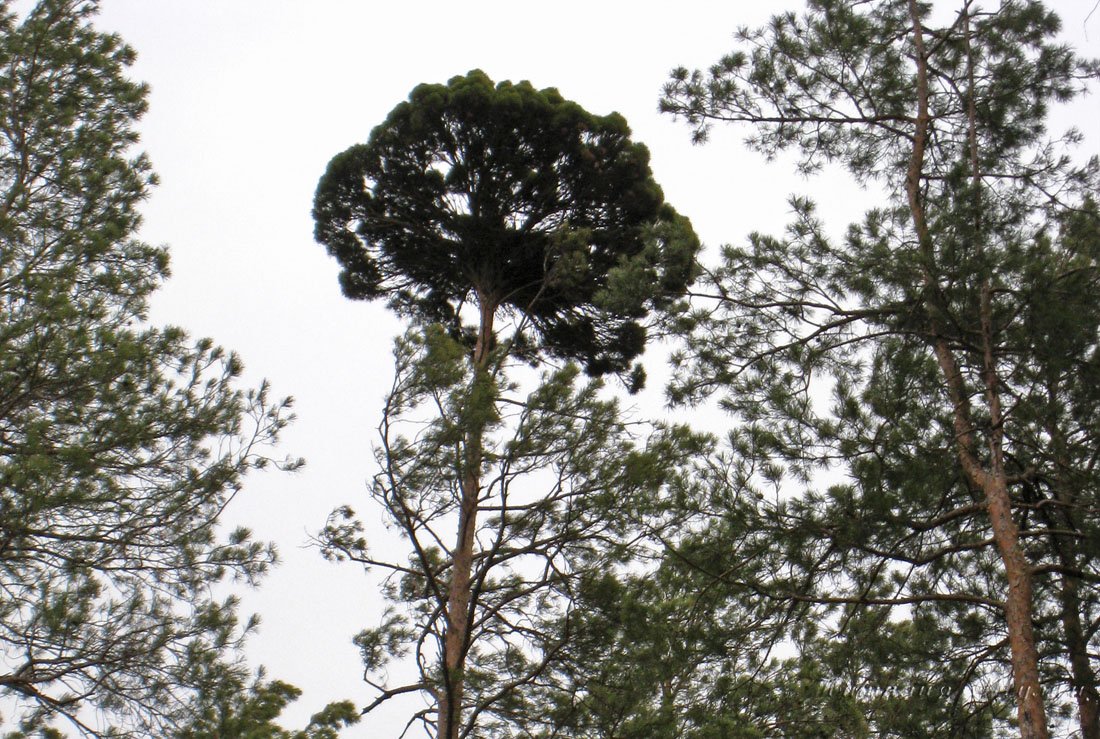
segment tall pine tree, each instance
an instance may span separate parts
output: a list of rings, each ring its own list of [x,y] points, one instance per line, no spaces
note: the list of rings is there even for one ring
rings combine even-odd
[[[135,53],[116,36],[99,33],[88,24],[97,4],[76,0],[42,0],[19,23],[7,2],[0,2],[0,627],[0,688],[21,732],[43,732],[64,719],[84,734],[159,737],[189,718],[196,695],[215,675],[223,653],[241,637],[232,599],[215,600],[210,587],[232,576],[254,581],[272,563],[275,552],[240,529],[224,537],[217,529],[217,517],[240,488],[245,472],[268,465],[271,446],[288,419],[287,402],[272,402],[265,386],[249,391],[239,387],[240,360],[204,339],[193,343],[181,329],[146,327],[147,299],[167,274],[167,252],[136,240],[138,208],[153,180],[147,159],[130,151],[137,138],[133,125],[146,109],[146,88],[125,77]]]
[[[838,241],[829,237],[809,201],[795,199],[796,221],[783,238],[754,235],[746,248],[728,248],[689,331],[691,377],[678,388],[683,399],[718,392],[743,425],[737,432],[747,457],[781,462],[794,481],[843,459],[850,483],[775,504],[773,514],[814,541],[812,558],[795,557],[803,585],[754,583],[771,597],[846,604],[842,625],[872,605],[906,606],[915,624],[926,616],[952,634],[967,678],[1007,679],[1023,737],[1049,736],[1049,709],[1064,695],[1075,695],[1082,734],[1097,736],[1095,630],[1097,503],[1091,477],[1096,444],[1089,401],[1098,337],[1088,294],[1100,268],[1095,255],[1097,164],[1076,165],[1061,149],[1075,134],[1051,141],[1045,125],[1050,107],[1081,92],[1098,68],[1052,40],[1059,21],[1038,2],[1007,2],[990,11],[966,1],[945,18],[915,0],[852,3],[814,0],[804,16],[778,15],[764,28],[740,32],[741,48],[704,73],[678,70],[664,92],[663,108],[691,122],[700,141],[715,120],[750,125],[749,144],[769,155],[794,149],[805,173],[831,162],[845,166],[858,181],[881,187],[889,198]],[[815,377],[836,388],[830,414],[814,411]],[[968,687],[961,698],[980,697]]]
[[[517,360],[543,367],[576,360],[591,377],[617,373],[636,389],[644,379],[639,365],[630,365],[644,350],[648,315],[682,293],[693,278],[698,242],[688,222],[667,205],[650,172],[646,147],[634,142],[621,115],[593,116],[552,89],[537,90],[528,83],[494,82],[477,70],[441,85],[420,85],[361,143],[334,157],[318,186],[314,210],[316,237],[340,263],[342,291],[352,299],[384,298],[415,325],[396,348],[398,371],[380,428],[379,467],[371,492],[413,549],[407,562],[370,554],[350,511],[340,511],[324,535],[327,551],[391,571],[389,599],[403,605],[381,628],[365,631],[358,639],[371,675],[393,654],[413,649],[421,679],[401,687],[378,686],[380,701],[414,690],[430,696],[430,708],[417,715],[441,739],[456,739],[488,726],[500,734],[509,723],[517,688],[538,680],[569,639],[556,620],[570,611],[577,579],[619,561],[619,541],[626,538],[623,503],[652,490],[674,466],[678,437],[655,439],[653,450],[637,448],[615,405],[599,399],[596,384],[577,385],[577,369],[568,364],[546,374],[527,397],[518,394],[512,376]],[[671,454],[667,465],[654,462],[657,454]]]

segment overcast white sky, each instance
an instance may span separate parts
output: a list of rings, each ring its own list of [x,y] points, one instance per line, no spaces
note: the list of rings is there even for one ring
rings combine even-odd
[[[245,610],[260,612],[263,628],[252,642],[251,657],[275,676],[302,687],[306,693],[287,715],[286,726],[299,726],[329,699],[352,698],[360,706],[372,699],[350,639],[359,629],[376,624],[381,605],[374,581],[353,566],[328,564],[304,544],[335,506],[350,502],[368,521],[379,518],[366,499],[365,481],[372,473],[370,447],[392,373],[391,338],[401,327],[381,306],[347,301],[339,294],[336,265],[312,239],[311,203],[315,185],[330,157],[366,137],[418,82],[439,82],[479,67],[496,81],[528,79],[538,88],[552,86],[594,113],[621,112],[651,150],[653,171],[669,202],[686,215],[709,247],[740,239],[751,230],[778,232],[786,221],[790,192],[816,194],[835,233],[861,212],[861,194],[843,181],[808,182],[739,148],[739,132],[719,130],[712,145],[693,148],[686,126],[656,112],[660,87],[673,66],[705,67],[729,50],[734,27],[758,24],[774,11],[801,6],[744,0],[655,2],[561,1],[555,3],[332,0],[102,0],[98,27],[120,33],[139,53],[131,75],[152,85],[151,108],[139,129],[162,182],[145,206],[144,239],[171,245],[173,277],[154,301],[153,322],[177,324],[241,353],[253,383],[266,376],[277,395],[293,394],[299,419],[285,434],[285,452],[306,457],[308,467],[294,476],[267,474],[251,478],[228,515],[279,545],[284,562],[257,592],[245,593]],[[1070,42],[1100,57],[1100,10],[1085,24],[1095,0],[1057,1]],[[348,737],[396,737],[404,723],[408,704],[369,716]],[[1100,103],[1094,95],[1076,113],[1077,126],[1100,129]],[[651,388],[646,404],[660,408],[659,388]]]

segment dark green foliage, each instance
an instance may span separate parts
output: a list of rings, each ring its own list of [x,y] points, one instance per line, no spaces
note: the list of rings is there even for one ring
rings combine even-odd
[[[442,738],[508,735],[525,710],[521,690],[539,680],[567,649],[578,582],[621,564],[644,515],[637,502],[652,497],[672,474],[690,436],[676,432],[656,432],[651,447],[637,447],[615,404],[600,399],[600,385],[578,385],[576,359],[590,375],[625,374],[646,345],[646,320],[680,296],[695,276],[694,255],[700,246],[688,222],[665,204],[648,168],[648,151],[632,141],[620,115],[597,117],[566,101],[553,89],[537,91],[528,83],[495,85],[478,70],[445,85],[419,85],[365,143],[332,159],[317,188],[314,236],[341,262],[343,293],[352,298],[388,297],[390,306],[412,319],[413,329],[397,345],[397,378],[388,398],[377,453],[380,469],[371,492],[412,548],[408,562],[369,554],[359,524],[347,507],[336,512],[322,536],[325,551],[335,557],[388,568],[387,598],[402,607],[356,638],[368,669],[367,680],[380,692],[366,712],[395,695],[420,692],[431,704],[412,718]],[[390,658],[414,652],[420,681],[395,688],[370,681]],[[524,397],[508,376],[517,358],[537,366],[543,360],[567,360]],[[635,365],[627,383],[636,390],[645,378]],[[506,339],[498,339],[498,319],[511,321]]]
[[[483,72],[475,71],[441,85],[421,84],[371,134],[369,141],[334,157],[319,184],[314,205],[315,236],[342,265],[341,284],[348,298],[387,298],[399,312],[459,329],[464,304],[485,305],[521,316],[525,330],[512,346],[520,354],[579,360],[592,375],[624,372],[644,348],[646,311],[682,293],[692,278],[697,241],[688,223],[667,205],[650,172],[646,147],[631,141],[626,123],[620,115],[593,116],[552,89],[537,91],[528,82],[494,84]]]
[[[486,428],[472,573],[471,631],[464,669],[462,733],[478,737],[526,736],[518,729],[545,711],[540,698],[531,698],[532,685],[557,700],[562,687],[557,666],[585,654],[589,643],[578,634],[586,617],[582,590],[635,558],[646,522],[662,516],[664,492],[693,456],[705,453],[707,442],[681,428],[655,429],[625,421],[616,403],[602,398],[600,381],[580,382],[576,365],[544,374],[537,386],[524,396],[498,376],[490,393],[477,393],[466,350],[438,324],[425,329],[414,329],[396,343],[397,374],[375,448],[380,470],[371,487],[372,496],[407,542],[412,552],[405,559],[371,548],[354,513],[347,508],[336,511],[321,538],[327,556],[364,563],[390,573],[383,593],[393,605],[381,624],[357,635],[369,681],[380,693],[368,710],[392,696],[414,691],[426,694],[433,705],[440,688],[446,607],[453,562],[450,550],[453,522],[461,502],[462,448],[471,422]],[[412,656],[419,667],[418,681],[401,687],[375,681],[393,659]],[[412,718],[434,726],[433,706]]]
[[[655,571],[602,577],[584,587],[576,607],[571,652],[554,667],[553,690],[530,692],[527,731],[538,737],[673,737],[680,739],[771,737],[992,737],[994,717],[1003,720],[1010,711],[986,671],[973,669],[975,627],[966,603],[916,603],[903,619],[890,584],[866,586],[873,576],[847,585],[852,543],[832,541],[821,527],[837,525],[812,519],[812,505],[802,501],[786,504],[744,482],[752,467],[744,448],[732,455],[710,455],[673,488],[662,527],[654,529],[666,547]],[[853,513],[848,510],[836,516],[842,522]]]
[[[302,730],[286,730],[275,723],[282,710],[300,696],[301,690],[280,681],[265,681],[262,671],[251,684],[245,685],[241,675],[235,671],[223,671],[218,679],[209,682],[206,690],[201,692],[193,718],[186,727],[174,733],[171,739],[337,739],[340,729],[358,723],[361,715],[349,701],[331,704],[311,718],[310,723]]]
[[[792,198],[796,219],[782,236],[751,235],[746,245],[726,248],[707,292],[721,297],[682,322],[687,341],[675,394],[687,402],[715,395],[736,418],[730,451],[738,462],[727,486],[759,498],[749,514],[720,499],[699,505],[718,521],[699,531],[719,549],[765,537],[752,556],[716,572],[708,555],[692,560],[731,601],[753,592],[784,608],[804,608],[814,628],[785,635],[799,655],[775,675],[813,675],[819,689],[851,697],[871,736],[979,736],[1006,731],[1015,714],[1004,555],[994,545],[986,481],[1001,474],[1033,589],[1029,608],[1048,714],[1056,731],[1069,732],[1065,716],[1078,713],[1085,732],[1089,691],[1096,691],[1100,563],[1097,559],[1096,395],[1100,324],[1096,320],[1098,163],[1076,164],[1061,148],[1045,131],[1048,107],[1080,93],[1098,67],[1050,40],[1059,21],[1037,2],[1010,2],[984,12],[968,6],[934,26],[927,6],[896,0],[856,3],[816,0],[802,16],[783,14],[763,28],[739,32],[740,48],[705,72],[675,71],[662,105],[691,122],[700,141],[715,120],[748,123],[748,143],[770,157],[793,149],[805,173],[831,162],[843,165],[862,183],[883,188],[883,204],[837,239],[806,199]],[[768,685],[767,673],[737,669],[733,674]],[[938,708],[923,701],[923,685],[942,692]],[[722,700],[710,699],[718,722],[731,716]],[[752,713],[768,704],[759,696],[736,710]],[[913,12],[920,16],[923,53],[917,47]]]
[[[244,473],[268,465],[270,449],[289,418],[289,401],[270,401],[266,388],[240,389],[241,361],[206,340],[191,342],[181,329],[144,327],[147,299],[167,273],[168,253],[135,240],[137,208],[152,180],[147,160],[128,152],[137,137],[132,125],[145,109],[146,88],[124,77],[134,53],[115,36],[100,34],[87,24],[95,2],[43,0],[18,24],[6,3],[0,3],[0,592],[0,690],[22,731],[49,736],[51,724],[64,716],[83,734],[109,726],[112,736],[161,736],[190,709],[194,689],[244,633],[233,614],[235,602],[213,600],[210,586],[231,576],[252,582],[274,561],[274,551],[242,530],[219,536],[216,518],[240,487]]]

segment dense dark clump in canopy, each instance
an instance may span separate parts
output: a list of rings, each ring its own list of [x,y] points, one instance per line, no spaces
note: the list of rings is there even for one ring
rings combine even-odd
[[[464,303],[524,316],[528,329],[514,346],[533,358],[542,354],[581,361],[592,375],[621,371],[644,349],[645,331],[641,323],[650,308],[684,291],[691,279],[698,242],[688,222],[667,205],[649,170],[647,148],[631,141],[629,128],[621,115],[594,116],[552,89],[536,90],[529,82],[495,84],[483,73],[476,70],[445,84],[421,84],[372,132],[368,142],[354,146],[333,158],[317,189],[314,210],[316,239],[342,264],[341,285],[346,296],[357,299],[389,298],[391,307],[404,314],[458,327]]]

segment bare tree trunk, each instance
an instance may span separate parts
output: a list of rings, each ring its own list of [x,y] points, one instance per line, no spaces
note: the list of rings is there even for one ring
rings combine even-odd
[[[1097,677],[1091,665],[1082,617],[1080,596],[1078,591],[1080,580],[1074,573],[1078,570],[1080,560],[1077,542],[1070,536],[1051,532],[1051,543],[1063,571],[1059,585],[1062,626],[1071,669],[1072,680],[1078,705],[1081,739],[1100,739],[1100,696],[1097,689]],[[1058,503],[1056,520],[1050,521],[1051,515],[1043,508],[1043,516],[1048,526],[1072,532],[1080,530],[1074,511],[1072,472],[1067,461],[1065,436],[1056,425],[1048,425],[1055,466],[1053,494]],[[1058,394],[1052,388],[1050,400],[1054,403]]]
[[[461,731],[464,667],[469,645],[470,629],[473,613],[471,605],[471,586],[477,513],[481,489],[481,470],[486,416],[483,409],[475,407],[464,435],[460,491],[459,522],[456,545],[452,560],[452,574],[448,589],[443,661],[443,683],[438,693],[437,739],[458,739]],[[493,336],[493,328],[496,304],[490,297],[479,294],[480,323],[478,336],[473,353],[473,389],[470,400],[476,404],[483,402],[482,394],[484,384],[490,381],[489,365]]]
[[[990,423],[990,465],[987,471],[979,461],[965,382],[948,341],[933,325],[932,333],[933,347],[952,401],[957,452],[964,472],[973,484],[983,491],[996,547],[1004,567],[1008,590],[1004,605],[1021,735],[1022,739],[1048,739],[1049,734],[1038,670],[1038,660],[1031,619],[1033,598],[1030,566],[1020,545],[1018,529],[1013,518],[1003,459],[1003,429],[993,345],[991,290],[988,277],[984,277],[981,298],[980,319],[982,330],[984,380]],[[922,26],[916,0],[909,0],[917,69],[917,115],[914,121],[913,147],[905,183],[910,210],[920,247],[933,263],[934,247],[927,223],[921,189],[921,178],[930,125],[928,69]],[[977,177],[976,137],[973,131],[973,98],[971,94],[970,109],[972,167]],[[930,271],[924,277],[935,295],[935,279]]]
[[[1087,647],[1087,643],[1081,621],[1080,600],[1078,593],[1078,578],[1066,573],[1062,578],[1060,594],[1063,626],[1079,713],[1079,721],[1082,739],[1100,739],[1100,695],[1097,690],[1097,678],[1091,667]]]
[[[936,343],[936,354],[953,402],[957,452],[965,474],[984,493],[996,547],[1003,563],[1008,584],[1008,595],[1004,604],[1021,733],[1023,739],[1045,739],[1049,736],[1038,673],[1038,660],[1031,620],[1032,604],[1031,570],[1019,542],[1019,532],[1011,513],[1011,501],[1007,488],[1007,478],[998,454],[994,455],[993,469],[989,471],[982,468],[973,452],[973,431],[961,375],[945,341],[941,340]],[[999,404],[995,403],[990,410],[999,416]]]
[[[1075,544],[1066,534],[1052,531],[1048,536],[1061,568],[1058,590],[1060,617],[1071,673],[1071,679],[1078,706],[1081,739],[1100,739],[1100,695],[1097,690],[1097,677],[1091,666],[1081,609],[1079,590],[1080,579],[1076,574],[1080,561]],[[1066,493],[1065,484],[1058,479],[1054,492],[1058,505],[1056,513],[1050,513],[1050,507],[1042,507],[1037,511],[1048,528],[1069,531],[1080,531],[1071,512],[1072,497]],[[1058,432],[1050,432],[1057,446]],[[1056,457],[1055,464],[1061,467],[1061,463]]]
[[[1030,567],[1019,543],[1018,530],[1011,514],[1011,505],[1003,473],[987,476],[985,489],[987,506],[992,524],[993,536],[1004,566],[1008,587],[1008,596],[1005,601],[1004,609],[1008,632],[1014,683],[1018,704],[1018,716],[1022,739],[1045,739],[1049,736],[1038,670],[1038,659],[1032,626],[1032,592]]]

